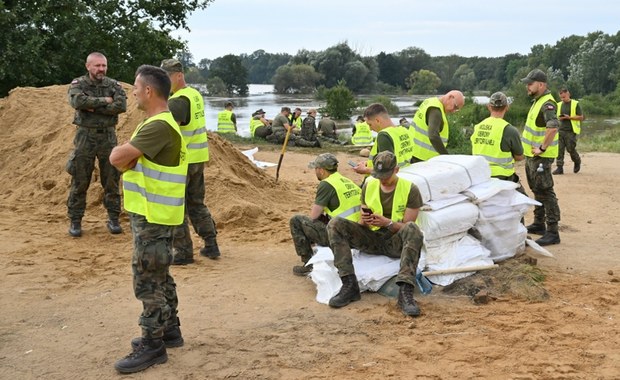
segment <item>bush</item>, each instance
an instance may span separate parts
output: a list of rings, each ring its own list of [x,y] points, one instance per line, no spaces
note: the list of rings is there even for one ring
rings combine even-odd
[[[389,97],[381,95],[380,96],[376,96],[370,99],[370,103],[379,103],[385,106],[388,112],[388,114],[393,115],[398,115],[399,111],[399,107],[391,101]]]
[[[325,107],[321,108],[320,111],[323,114],[327,114],[334,119],[338,119],[342,120],[350,118],[356,108],[356,103],[354,95],[352,91],[346,87],[346,83],[343,81],[339,81],[337,85],[329,89],[324,91],[325,98],[327,103]]]

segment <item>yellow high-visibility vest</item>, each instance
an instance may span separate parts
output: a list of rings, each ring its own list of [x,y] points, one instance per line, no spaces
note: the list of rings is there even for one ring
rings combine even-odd
[[[393,199],[391,220],[395,222],[400,222],[403,220],[412,183],[402,178],[398,178]],[[378,214],[383,215],[383,209],[380,198],[380,180],[370,177],[368,180],[364,194],[364,199],[362,203],[368,206],[372,210],[374,214]],[[372,230],[377,230],[380,228],[373,225]]]
[[[571,122],[572,128],[574,133],[578,135],[580,134],[581,130],[581,121],[579,120],[570,120]],[[577,116],[576,110],[578,102],[577,100],[571,99],[570,110],[570,114],[568,115],[572,117]],[[557,112],[558,118],[561,114],[561,101],[560,103],[558,103]]]
[[[472,149],[472,154],[484,157],[489,163],[492,177],[501,176],[509,177],[515,173],[514,164],[514,159],[511,152],[505,152],[501,150],[501,143],[504,129],[510,124],[501,118],[493,117],[488,117],[474,127],[474,131],[471,137]]]
[[[355,135],[352,136],[351,140],[352,144],[357,145],[368,145],[372,144],[373,139],[371,130],[369,125],[365,122],[355,123],[355,128],[356,130]]]
[[[535,147],[539,147],[543,143],[546,131],[546,126],[540,127],[536,125],[536,119],[544,103],[548,101],[556,102],[551,94],[546,94],[537,99],[529,110],[521,139],[524,151],[524,155],[528,157],[533,157],[532,148]],[[539,157],[552,158],[556,158],[558,154],[558,133],[556,133],[553,141]]]
[[[444,107],[439,98],[433,97],[423,101],[413,118],[410,128],[412,131],[414,146],[414,151],[413,155],[419,159],[425,161],[440,154],[433,147],[428,134],[429,130],[426,120],[426,116],[427,112],[430,107],[437,107],[441,112],[443,123],[443,127],[440,133],[440,136],[444,145],[447,146],[449,135],[449,127]]]
[[[188,151],[188,163],[195,163],[206,162],[209,160],[208,139],[205,124],[204,102],[201,94],[196,90],[190,87],[186,87],[179,90],[169,97],[172,98],[183,96],[189,100],[190,106],[190,121],[187,125],[179,126]]]
[[[219,112],[218,115],[218,122],[217,129],[218,133],[236,133],[235,127],[232,121],[232,111],[226,109]]]
[[[361,199],[361,188],[348,178],[343,176],[339,172],[335,172],[323,180],[333,186],[338,197],[339,203],[339,207],[332,211],[328,208],[324,206],[324,212],[331,217],[341,217],[356,222],[360,221]]]

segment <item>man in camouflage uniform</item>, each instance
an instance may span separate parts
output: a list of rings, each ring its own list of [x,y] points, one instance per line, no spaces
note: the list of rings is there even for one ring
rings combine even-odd
[[[75,148],[71,155],[66,167],[67,171],[72,177],[69,196],[67,201],[68,215],[71,221],[69,234],[74,237],[82,236],[81,221],[85,212],[87,191],[89,187],[96,158],[99,166],[101,184],[104,190],[103,204],[107,210],[109,219],[107,223],[108,230],[113,234],[118,234],[123,231],[119,223],[120,208],[119,173],[109,162],[109,155],[117,143],[115,128],[118,121],[118,114],[126,112],[126,95],[122,87],[116,80],[106,77],[107,67],[107,59],[102,53],[94,52],[87,57],[86,66],[88,74],[73,80],[68,91],[68,99],[71,106],[76,110],[73,123],[78,126],[74,141]]]
[[[323,246],[329,246],[326,226],[330,218],[343,218],[357,222],[360,218],[360,188],[352,181],[338,173],[338,160],[332,153],[325,153],[320,155],[313,161],[309,163],[309,168],[314,168],[316,177],[320,182],[317,189],[315,200],[311,208],[309,216],[301,215],[295,215],[290,220],[290,229],[297,255],[302,259],[303,265],[293,267],[293,274],[301,276],[308,274],[312,269],[312,265],[305,265],[313,255],[312,244],[317,244]]]
[[[399,285],[398,303],[404,315],[416,317],[421,313],[413,297],[416,273],[423,241],[423,233],[415,223],[419,210],[423,203],[419,190],[415,184],[397,176],[399,168],[395,154],[389,151],[383,151],[375,156],[373,161],[372,178],[366,181],[363,187],[361,198],[362,209],[361,218],[358,223],[341,218],[335,218],[330,221],[327,227],[330,246],[334,254],[334,262],[342,281],[342,286],[338,293],[329,300],[329,306],[339,308],[361,299],[358,283],[353,265],[351,248],[356,248],[367,254],[382,255],[394,258],[400,258],[400,269],[395,282]]]
[[[534,195],[536,200],[540,202],[542,206],[535,206],[534,213],[534,222],[527,227],[528,233],[544,235],[536,241],[539,245],[559,244],[560,240],[558,225],[560,218],[560,211],[556,195],[553,188],[554,183],[551,171],[551,166],[558,153],[558,134],[559,122],[557,116],[557,104],[547,88],[547,75],[539,69],[534,69],[521,81],[526,84],[528,95],[534,100],[528,114],[522,136],[523,151],[526,158],[526,175],[528,184]]]
[[[281,144],[285,141],[286,135],[288,130],[291,130],[289,137],[289,144],[294,146],[296,137],[294,131],[295,126],[289,123],[289,117],[291,113],[290,107],[282,107],[280,113],[273,119],[272,124],[272,132],[270,135],[266,136],[266,140],[272,143],[277,144]]]
[[[342,142],[338,139],[337,126],[334,120],[331,119],[328,114],[324,114],[319,122],[318,127],[319,136],[317,137],[321,140],[329,143],[341,145],[345,145],[347,141],[342,141]]]
[[[581,158],[576,148],[579,135],[581,131],[581,122],[585,119],[579,102],[571,98],[571,94],[567,88],[563,87],[558,93],[562,101],[558,103],[559,111],[559,119],[560,123],[559,132],[559,149],[556,164],[557,168],[551,173],[555,175],[562,175],[564,162],[565,151],[568,151],[570,157],[574,164],[573,173],[579,173],[581,165]]]
[[[296,140],[295,145],[303,147],[322,147],[317,137],[317,132],[315,120],[317,112],[314,108],[307,111],[307,117],[303,121],[301,128],[300,136]]]
[[[182,225],[175,228],[174,237],[174,265],[183,265],[193,263],[193,244],[190,233],[188,217],[195,231],[204,240],[204,247],[200,250],[200,254],[211,259],[219,259],[220,253],[216,238],[217,233],[215,223],[208,208],[204,203],[205,191],[204,166],[209,157],[207,138],[204,117],[204,104],[202,96],[199,92],[186,84],[181,62],[175,59],[167,59],[161,62],[161,66],[168,74],[171,80],[171,96],[168,101],[170,111],[181,128],[188,149],[189,163],[187,177],[186,200],[186,217]]]

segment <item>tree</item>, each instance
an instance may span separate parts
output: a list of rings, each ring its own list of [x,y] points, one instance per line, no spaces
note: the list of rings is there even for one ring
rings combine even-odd
[[[617,81],[614,74],[618,71],[620,56],[620,47],[615,46],[609,40],[609,36],[605,34],[599,34],[597,38],[593,41],[587,40],[581,45],[577,53],[573,55],[570,59],[568,80],[573,82],[580,83],[588,94],[592,93],[607,94],[614,91],[616,87]]]
[[[231,54],[229,54],[222,57],[217,58],[210,64],[210,76],[221,78],[226,85],[229,95],[237,94],[244,97],[248,92],[247,69],[242,64],[240,58]]]
[[[224,96],[228,95],[228,90],[226,85],[222,79],[218,77],[209,77],[206,81],[207,92],[211,96]]]
[[[427,70],[419,70],[419,71],[412,72],[407,81],[407,84],[410,89],[410,93],[415,94],[434,94],[437,92],[437,88],[441,85],[441,80],[434,72]]]
[[[379,70],[379,74],[378,79],[383,82],[390,85],[395,86],[402,86],[403,84],[402,75],[400,74],[402,66],[397,59],[393,54],[386,54],[382,51],[377,57],[377,62]]]
[[[455,72],[453,82],[457,84],[457,88],[458,88],[462,91],[473,91],[475,88],[477,83],[476,76],[472,68],[471,68],[466,64],[461,64]]]
[[[356,107],[355,97],[352,91],[346,87],[346,82],[341,80],[337,85],[325,91],[325,96],[327,104],[321,111],[322,114],[326,113],[335,119],[349,119]]]
[[[301,64],[297,65],[285,65],[278,68],[272,80],[274,84],[274,88],[275,92],[283,94],[296,92],[303,93],[312,93],[316,88],[318,82],[322,80],[322,75],[316,72],[312,66],[305,64]]]
[[[137,66],[146,63],[159,65],[162,59],[171,58],[184,47],[184,43],[170,36],[170,32],[182,28],[188,30],[186,19],[191,12],[205,8],[214,0],[160,1],[110,0],[99,2],[83,0],[20,0],[20,1],[0,1],[0,50],[2,54],[0,61],[0,96],[5,96],[9,90],[17,86],[40,86],[66,83],[85,71],[84,67],[86,55],[97,50],[107,56],[110,76],[123,81],[132,82]]]
[[[270,83],[278,68],[283,65],[287,64],[291,59],[291,55],[282,53],[276,54],[267,53],[263,50],[255,50],[251,55],[241,54],[240,58],[244,66],[248,71],[248,79],[249,83]]]

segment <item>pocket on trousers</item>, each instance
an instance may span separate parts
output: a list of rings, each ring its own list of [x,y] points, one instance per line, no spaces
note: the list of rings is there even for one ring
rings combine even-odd
[[[65,167],[66,172],[72,176],[75,176],[76,169],[75,166],[75,151],[72,151],[70,155]]]

